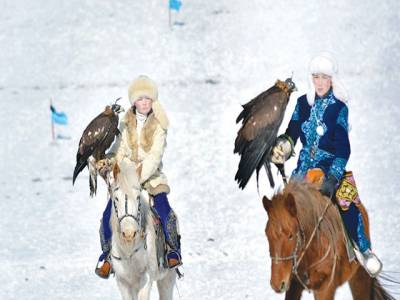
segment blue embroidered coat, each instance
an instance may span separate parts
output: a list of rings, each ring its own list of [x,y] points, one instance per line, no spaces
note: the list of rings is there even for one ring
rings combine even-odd
[[[346,165],[350,155],[350,146],[348,132],[348,109],[345,103],[336,98],[331,89],[326,95],[321,98],[316,96],[314,104],[310,106],[305,95],[298,98],[296,106],[290,122],[285,133],[292,138],[294,145],[300,137],[303,147],[300,152],[297,166],[291,176],[303,178],[308,170],[314,168],[321,168],[324,172],[326,176],[333,175],[340,181],[344,173]]]

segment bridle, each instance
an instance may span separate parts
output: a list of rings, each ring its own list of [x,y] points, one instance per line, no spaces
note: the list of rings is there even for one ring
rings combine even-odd
[[[113,204],[115,215],[118,221],[118,233],[121,233],[121,224],[122,220],[129,217],[133,218],[135,222],[139,225],[139,229],[135,231],[134,237],[140,230],[140,236],[143,242],[140,246],[134,249],[131,254],[127,257],[119,257],[114,255],[112,249],[110,253],[111,257],[119,261],[123,259],[130,259],[135,253],[139,251],[142,246],[146,251],[147,247],[146,239],[147,235],[145,231],[145,219],[144,212],[141,208],[140,193],[136,199],[138,204],[136,216],[132,214],[128,213],[128,196],[125,192],[125,213],[123,216],[119,216],[118,208],[116,204],[119,200],[118,198],[114,196],[114,192],[118,190],[119,186],[112,188],[110,177],[110,172],[106,172],[106,179],[108,194],[108,198],[111,198]]]
[[[296,277],[305,290],[310,291],[310,290],[301,278],[298,272],[299,265],[303,258],[313,239],[318,228],[324,217],[327,210],[332,203],[333,202],[329,201],[326,206],[323,212],[319,218],[307,243],[303,248],[299,256],[297,253],[301,247],[302,243],[302,238],[305,242],[305,236],[304,231],[301,226],[297,218],[299,229],[296,234],[296,244],[294,249],[291,255],[283,257],[279,256],[270,256],[272,262],[278,263],[284,261],[293,260],[292,272]]]
[[[299,230],[296,235],[296,244],[294,249],[291,255],[283,257],[279,256],[270,256],[271,260],[276,263],[283,261],[293,260],[293,266],[298,265],[296,262],[298,257],[297,253],[301,245],[300,230]]]
[[[126,218],[131,218],[136,222],[139,227],[139,228],[136,232],[140,231],[144,232],[144,218],[142,209],[142,205],[140,199],[140,195],[138,195],[136,199],[137,201],[137,211],[136,215],[132,215],[134,214],[128,212],[128,196],[126,193],[124,198],[125,202],[124,209],[125,210],[123,215],[121,216],[119,215],[119,211],[117,206],[117,202],[121,200],[114,196],[113,195],[112,200],[116,217],[118,221],[118,232],[121,232],[121,222]],[[116,191],[120,188],[118,186],[112,191],[114,192]]]
[[[116,202],[119,202],[119,199],[117,197],[113,197],[113,204],[115,213],[119,223],[119,228],[120,230],[122,220],[129,217],[133,219],[141,228],[142,224],[142,217],[141,206],[140,195],[136,198],[138,205],[137,210],[137,214],[135,215],[129,213],[128,210],[128,196],[129,195],[125,194],[125,207],[124,205],[125,210],[125,214],[119,217],[119,213],[118,208]],[[118,190],[120,188],[118,187],[114,188],[114,192]]]

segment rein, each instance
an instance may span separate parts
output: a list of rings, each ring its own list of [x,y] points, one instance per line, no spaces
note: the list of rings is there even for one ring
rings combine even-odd
[[[301,262],[315,235],[319,226],[323,219],[328,209],[332,203],[330,200],[325,207],[315,226],[311,235],[306,245],[302,250],[301,254],[299,256],[297,253],[301,245],[301,237],[302,235],[304,240],[304,232],[300,225],[299,230],[296,235],[296,245],[291,255],[285,257],[275,256],[271,256],[271,260],[277,262],[282,261],[293,260],[292,272],[306,291],[310,292],[310,290],[304,282],[300,277],[298,273],[298,269]]]

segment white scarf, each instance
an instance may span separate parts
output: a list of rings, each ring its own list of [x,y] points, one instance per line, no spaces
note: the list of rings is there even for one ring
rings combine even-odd
[[[137,111],[136,112],[137,130],[138,139],[140,139],[140,135],[145,122],[147,118],[147,114],[142,114]]]

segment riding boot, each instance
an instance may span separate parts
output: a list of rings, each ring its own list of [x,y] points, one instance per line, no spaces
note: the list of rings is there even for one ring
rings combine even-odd
[[[370,242],[365,232],[365,228],[361,213],[355,204],[351,203],[348,210],[344,211],[341,208],[340,210],[346,229],[351,239],[354,241],[355,245],[354,251],[359,262],[365,269],[371,277],[376,277],[382,269],[382,264],[378,257],[372,252]]]
[[[154,207],[158,214],[162,225],[165,237],[168,247],[167,255],[166,256],[169,268],[173,268],[178,266],[182,264],[181,257],[180,240],[180,236],[178,232],[177,225],[177,220],[176,216],[174,212],[171,208],[168,201],[166,193],[160,193],[154,196]]]
[[[111,198],[108,202],[106,207],[103,213],[103,217],[101,221],[99,232],[100,236],[100,240],[102,251],[102,253],[99,258],[95,269],[95,273],[102,278],[107,279],[112,271],[111,261],[109,257],[110,252],[111,248],[111,242],[112,232],[110,224],[111,210],[111,203],[112,205]],[[104,263],[99,267],[100,262],[104,261]]]
[[[350,237],[355,243],[360,251],[364,252],[370,248],[370,242],[368,238],[365,233],[365,229],[360,211],[354,203],[351,203],[348,210],[344,211],[340,208],[340,212],[345,226],[348,233]]]
[[[108,279],[110,275],[112,272],[112,268],[111,261],[109,255],[109,253],[106,257],[102,258],[104,252],[100,257],[96,266],[95,270],[95,274],[104,279]],[[99,265],[101,261],[103,261],[104,259],[104,263],[100,266]]]

